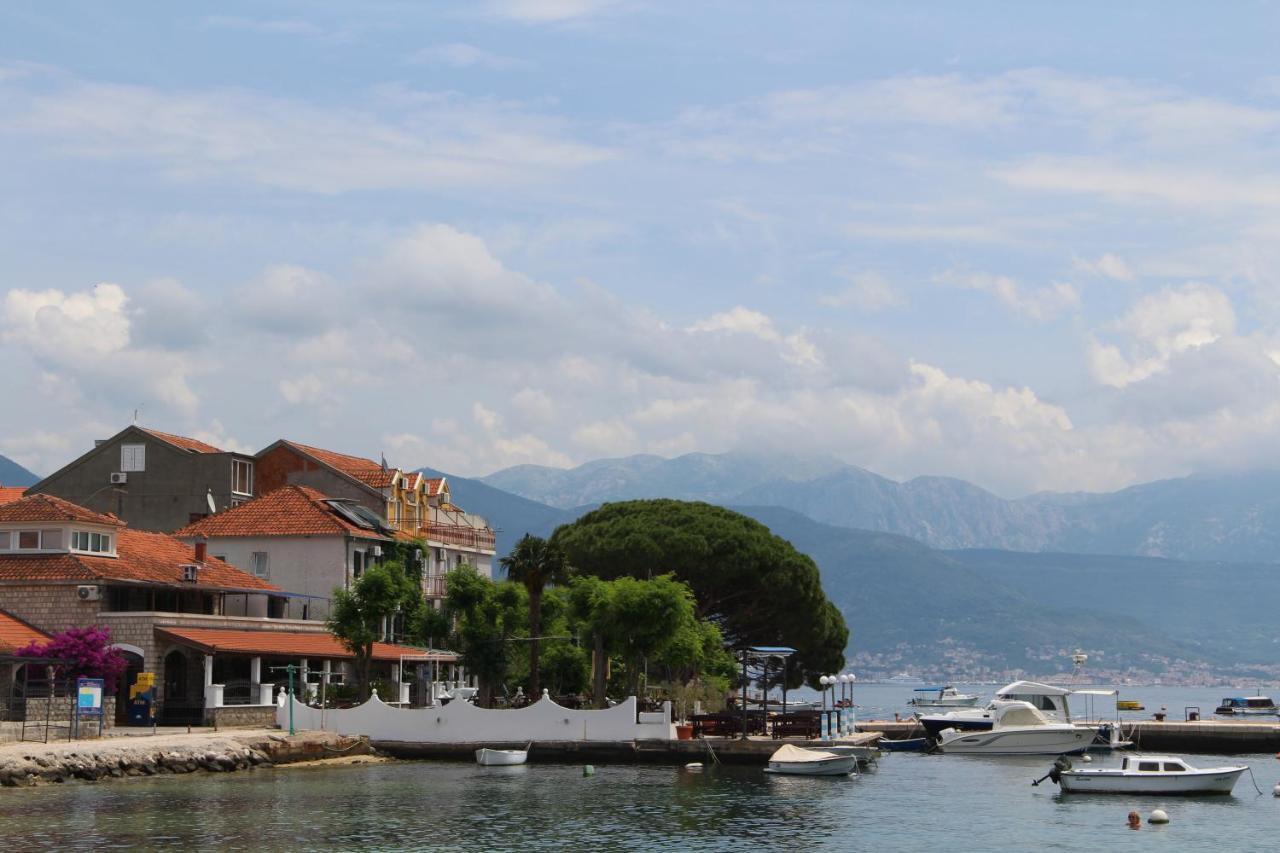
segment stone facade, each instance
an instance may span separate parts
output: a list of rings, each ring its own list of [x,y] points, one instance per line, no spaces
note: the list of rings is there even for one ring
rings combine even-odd
[[[276,725],[276,705],[256,705],[226,706],[214,709],[206,709],[204,717],[206,725],[211,725],[219,728],[240,727],[271,728]]]
[[[50,726],[66,727],[72,719],[75,696],[47,698],[30,698],[26,700],[26,714],[28,723],[44,723],[47,713]],[[104,709],[102,730],[105,732],[115,727],[115,717],[116,701],[114,696],[106,696],[103,701]],[[96,737],[99,728],[96,720],[90,721],[81,721],[82,728],[80,738]]]

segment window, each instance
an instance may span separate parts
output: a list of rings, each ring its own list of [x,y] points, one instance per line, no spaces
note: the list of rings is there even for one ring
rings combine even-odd
[[[1163,769],[1167,772],[1186,772],[1186,767],[1180,763],[1172,762],[1166,762]]]
[[[0,531],[0,550],[9,550],[11,538],[9,531]]]
[[[253,462],[246,460],[232,459],[232,492],[244,495],[253,495]]]
[[[122,444],[121,449],[121,461],[120,468],[121,472],[145,472],[145,444]]]
[[[353,577],[357,579],[362,575],[364,567],[365,552],[357,550],[353,552]]]
[[[1139,772],[1159,772],[1160,768],[1159,762],[1140,762],[1138,768]]]
[[[111,534],[93,533],[86,531],[73,531],[71,535],[71,548],[75,550],[93,553],[112,553]],[[46,536],[46,547],[50,547],[47,543]]]
[[[38,550],[40,547],[40,535],[39,531],[21,531],[17,533],[18,541],[18,549],[27,550]]]
[[[43,550],[62,550],[62,530],[57,530],[48,530],[42,531],[41,542],[41,546]]]
[[[86,531],[73,531],[71,538],[71,548],[74,550],[85,551],[89,551],[89,540],[90,534]]]
[[[253,574],[258,577],[265,578],[269,576],[269,558],[267,552],[253,552],[251,556],[251,565]]]

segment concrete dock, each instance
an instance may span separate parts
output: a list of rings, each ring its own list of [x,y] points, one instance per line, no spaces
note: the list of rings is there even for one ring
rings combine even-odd
[[[780,746],[787,743],[817,749],[831,745],[872,747],[881,737],[877,732],[863,732],[843,737],[837,740],[807,740],[796,738],[777,739],[758,737],[739,739],[713,737],[690,740],[643,740],[608,742],[558,741],[536,741],[529,753],[529,762],[686,764],[692,762],[763,765]],[[524,749],[526,742],[442,743],[403,742],[375,740],[371,745],[376,749],[398,758],[413,759],[475,760],[475,750],[484,747],[498,749]]]
[[[1242,754],[1280,753],[1280,722],[1216,720],[1194,721],[1121,720],[1124,738],[1133,741],[1135,750],[1183,753]],[[872,721],[859,722],[858,727],[860,731],[879,733],[887,739],[900,739],[925,736],[924,728],[913,720],[893,721]]]

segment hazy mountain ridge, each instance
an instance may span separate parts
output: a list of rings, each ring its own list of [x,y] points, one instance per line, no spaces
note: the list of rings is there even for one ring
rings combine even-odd
[[[1280,558],[1280,471],[1200,475],[1136,485],[1113,493],[1042,493],[1010,500],[955,477],[919,477],[902,483],[831,459],[739,454],[691,454],[669,460],[651,456],[596,461],[568,470],[523,465],[480,478],[480,482],[564,509],[614,500],[654,497],[706,500],[714,503],[785,507],[826,524],[905,535],[941,549],[982,549],[1132,555],[1240,562],[1273,562]]]
[[[15,487],[19,486],[24,487],[32,485],[39,481],[40,477],[7,457],[0,455],[0,485]]]

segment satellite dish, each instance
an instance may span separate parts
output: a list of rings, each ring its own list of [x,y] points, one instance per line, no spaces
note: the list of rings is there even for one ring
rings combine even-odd
[[[209,488],[206,495],[208,508],[211,514],[216,514],[217,510],[215,501],[210,488]]]

